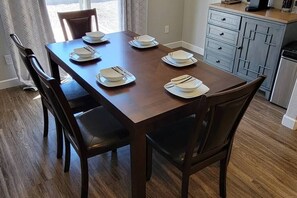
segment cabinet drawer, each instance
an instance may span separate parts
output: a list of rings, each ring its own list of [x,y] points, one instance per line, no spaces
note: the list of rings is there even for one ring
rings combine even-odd
[[[219,56],[221,55],[210,51],[206,51],[205,55],[204,56],[204,61],[205,61],[214,66],[222,69],[229,72],[232,72],[233,65],[234,59],[221,56]]]
[[[209,10],[208,18],[208,22],[212,24],[227,28],[235,30],[239,30],[240,27],[241,17],[236,15],[228,14],[226,13],[213,10]]]
[[[208,39],[206,39],[205,47],[207,51],[211,50],[212,51],[215,53],[225,55],[223,56],[229,57],[233,59],[234,59],[236,48],[235,46],[232,46],[215,40],[206,38]]]
[[[215,40],[219,40],[227,43],[232,45],[236,45],[238,37],[238,32],[226,29],[212,25],[208,25],[207,28],[207,36],[210,38],[214,38]]]

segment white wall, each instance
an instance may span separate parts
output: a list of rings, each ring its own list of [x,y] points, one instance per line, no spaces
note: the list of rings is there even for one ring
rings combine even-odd
[[[283,117],[282,122],[283,125],[293,130],[297,130],[297,80],[296,80],[294,88],[290,99],[288,107],[286,113]]]
[[[15,86],[19,83],[17,79],[16,80],[16,75],[13,65],[6,65],[5,58],[4,60],[4,55],[10,54],[9,53],[9,49],[8,51],[7,43],[6,39],[8,35],[5,35],[3,26],[2,21],[0,16],[0,89],[3,89],[8,87]]]
[[[183,29],[182,40],[185,42],[195,46],[201,49],[203,49],[205,40],[206,28],[207,21],[208,9],[209,4],[213,3],[217,3],[221,1],[219,0],[185,0],[184,12]]]
[[[158,41],[163,44],[168,43],[179,41],[182,39],[183,20],[184,10],[184,0],[148,0],[148,34],[157,38]],[[169,25],[170,32],[167,34],[164,33],[164,29],[165,25]]]

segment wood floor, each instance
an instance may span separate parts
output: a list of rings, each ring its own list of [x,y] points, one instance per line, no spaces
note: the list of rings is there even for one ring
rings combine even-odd
[[[17,87],[0,91],[0,197],[6,198],[27,197],[79,197],[80,189],[80,164],[76,154],[72,151],[70,173],[63,173],[63,159],[56,159],[56,140],[54,123],[51,115],[49,138],[43,138],[43,123],[40,99],[37,92],[25,92]],[[280,124],[284,110],[266,101],[261,95],[257,95],[247,111],[240,125],[235,138],[232,155],[227,174],[227,195],[232,198],[259,197],[265,198],[276,197],[292,198],[297,196],[297,131],[291,131]],[[107,153],[89,160],[90,189],[89,197],[113,197],[118,198],[130,196],[130,157],[129,146],[118,150],[117,154]],[[181,184],[179,171],[167,163],[160,155],[154,154],[152,179],[147,184],[147,197],[154,198],[171,198],[180,197]],[[218,164],[215,164],[190,177],[189,197],[219,197],[218,178]]]

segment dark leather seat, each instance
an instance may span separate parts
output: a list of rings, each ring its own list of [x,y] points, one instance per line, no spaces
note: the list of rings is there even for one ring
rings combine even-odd
[[[105,152],[110,151],[129,144],[129,135],[127,130],[107,111],[101,106],[79,114],[74,115],[71,111],[69,104],[58,82],[53,78],[44,73],[38,61],[34,55],[30,55],[29,58],[30,63],[37,73],[44,91],[52,106],[59,120],[63,127],[65,146],[66,150],[64,171],[68,173],[70,165],[70,144],[71,144],[79,156],[81,165],[81,197],[88,197],[88,158],[98,155]]]
[[[264,76],[260,76],[259,78],[243,86],[215,94],[211,95],[203,95],[192,107],[192,111],[185,118],[161,127],[147,135],[147,180],[150,179],[152,171],[152,147],[167,159],[182,172],[182,197],[188,197],[188,188],[190,175],[220,160],[220,197],[226,197],[226,180],[227,168],[231,152],[234,136],[237,128],[250,102],[265,78]]]
[[[41,86],[40,81],[36,72],[32,67],[28,60],[28,56],[34,54],[32,50],[23,46],[22,43],[16,34],[10,34],[11,38],[17,47],[20,55],[34,83],[38,89],[41,96],[41,100],[43,109],[44,121],[44,137],[47,137],[48,133],[48,109],[55,117],[56,128],[57,136],[57,157],[60,158],[62,157],[63,149],[63,142],[62,131],[61,126],[59,122],[56,118],[55,114],[48,100],[46,95],[45,95]],[[92,108],[99,106],[100,104],[91,97],[86,90],[81,87],[75,80],[71,79],[71,80],[66,81],[60,85],[61,88],[68,102],[73,113],[77,113],[82,111],[86,111]]]
[[[105,152],[110,150],[110,145],[122,144],[126,145],[127,143],[128,132],[125,130],[123,130],[123,126],[107,111],[101,107],[100,108],[96,108],[78,115],[75,118],[80,129],[81,135],[82,133],[82,138],[89,152]],[[119,147],[121,146],[123,145],[119,145]]]
[[[95,29],[93,30],[97,31],[99,30],[98,26],[98,22],[97,15],[95,7],[94,9],[65,12],[58,12],[58,15],[59,19],[65,39],[65,40],[69,40],[70,36],[73,38],[71,39],[76,39],[80,38],[85,35],[86,32],[91,32],[92,30],[92,17],[94,17],[95,23]],[[70,31],[70,35],[67,34],[66,27],[66,23]]]

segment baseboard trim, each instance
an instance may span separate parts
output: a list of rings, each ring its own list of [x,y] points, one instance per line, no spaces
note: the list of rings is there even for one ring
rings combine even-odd
[[[165,44],[163,45],[165,46],[172,49],[175,48],[182,47],[182,41],[176,41],[178,42],[174,42]]]
[[[285,114],[283,117],[282,121],[282,125],[283,125],[293,130],[297,130],[297,120],[292,118]]]
[[[0,90],[3,89],[4,89],[17,86],[21,84],[20,83],[18,79],[19,78],[13,78],[9,79],[0,81]]]
[[[192,51],[201,55],[204,55],[204,49],[197,46],[191,44],[184,41],[182,43],[182,47]]]
[[[189,50],[199,54],[202,55],[204,55],[204,49],[197,46],[191,44],[184,41],[176,41],[178,42],[174,42],[165,44],[163,45],[172,49],[175,48],[182,47]]]

